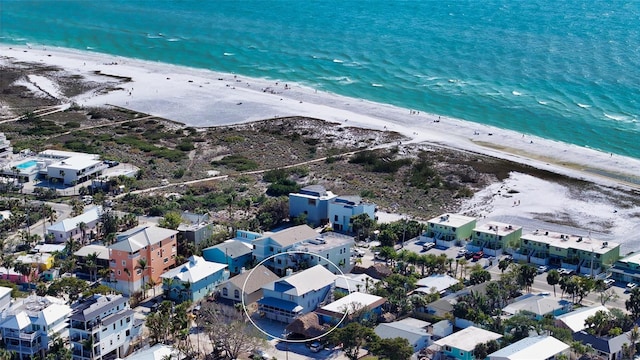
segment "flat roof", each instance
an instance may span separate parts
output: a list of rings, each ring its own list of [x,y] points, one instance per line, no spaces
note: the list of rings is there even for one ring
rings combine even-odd
[[[517,231],[522,229],[522,227],[510,224],[503,223],[499,222],[491,221],[480,225],[476,225],[473,231],[476,232],[487,233],[492,234],[496,234],[500,236],[505,236],[513,233]]]
[[[572,248],[588,252],[594,251],[592,252],[599,254],[604,254],[612,249],[620,246],[620,244],[614,242],[597,240],[586,236],[571,235],[548,231],[542,231],[536,230],[535,232],[522,235],[521,239],[533,241],[548,244],[552,246],[564,249]]]
[[[351,313],[363,307],[374,308],[382,304],[387,301],[382,297],[364,293],[354,292],[322,307],[321,309],[330,312],[338,314]]]
[[[59,162],[50,164],[47,168],[54,169],[58,169],[81,170],[97,164],[101,164],[103,161],[87,156],[74,156],[65,159]]]
[[[429,220],[428,223],[442,224],[453,227],[459,227],[470,223],[476,221],[476,218],[457,214],[446,213]]]
[[[486,330],[472,326],[466,328],[441,339],[434,343],[440,346],[448,346],[469,352],[473,350],[477,344],[484,343],[493,340],[497,340],[503,337],[502,335]]]
[[[637,253],[633,253],[623,258],[618,260],[618,262],[636,264],[640,264],[640,252],[635,252]]]
[[[543,335],[524,338],[489,355],[489,357],[513,360],[546,359],[553,357],[553,356],[569,349],[570,346],[559,340],[547,335]]]

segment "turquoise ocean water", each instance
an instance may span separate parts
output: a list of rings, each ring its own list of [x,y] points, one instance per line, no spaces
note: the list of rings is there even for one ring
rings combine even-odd
[[[300,83],[331,92],[492,125],[534,135],[639,158],[640,112],[640,1],[569,0],[556,2],[546,0],[370,1],[235,1],[169,0],[52,1],[0,0],[0,43],[58,46],[114,54],[130,57]]]

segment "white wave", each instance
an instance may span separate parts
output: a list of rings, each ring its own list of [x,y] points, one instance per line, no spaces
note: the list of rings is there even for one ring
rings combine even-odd
[[[538,100],[538,103],[541,105],[546,105],[549,103],[546,101]]]
[[[94,50],[95,48],[90,46],[86,46],[86,49],[89,50]]]
[[[167,40],[167,41],[172,42],[176,42],[182,40],[178,38],[170,38],[168,39]]]
[[[451,83],[456,83],[460,80],[453,79],[449,79],[448,82]]]
[[[226,56],[232,56],[236,55],[234,53],[224,52],[223,55]]]
[[[333,62],[336,63],[342,63],[345,61],[337,59],[333,59]]]
[[[512,90],[512,95],[517,96],[521,96],[522,94],[523,93],[514,90],[513,92]]]
[[[158,39],[163,37],[159,35],[155,35],[149,34],[147,33],[146,37],[150,39]]]
[[[604,116],[609,119],[617,121],[624,121],[629,120],[629,117],[624,115],[616,114],[611,114],[603,113]]]
[[[383,87],[383,85],[381,84],[376,83],[372,83],[371,86],[376,87]]]
[[[582,103],[577,103],[578,106],[582,108],[590,108],[591,106],[592,105],[580,104]]]
[[[430,76],[432,77],[427,77],[426,80],[431,81],[437,80],[441,78],[434,76]]]

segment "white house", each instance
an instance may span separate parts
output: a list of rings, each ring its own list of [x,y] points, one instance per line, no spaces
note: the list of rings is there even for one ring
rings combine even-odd
[[[388,323],[381,323],[375,327],[374,331],[380,338],[389,339],[399,337],[407,339],[413,348],[414,353],[418,352],[422,349],[430,345],[432,336],[429,330],[431,323],[413,318],[406,318],[402,320]]]
[[[418,280],[416,284],[417,288],[415,291],[429,294],[434,290],[438,293],[443,294],[452,286],[457,284],[461,281],[445,274],[434,274],[434,275],[427,277]]]
[[[72,238],[76,240],[84,240],[95,232],[96,227],[101,218],[103,211],[101,206],[95,206],[85,211],[84,213],[74,217],[62,220],[48,227],[47,228],[47,234],[55,243],[63,243]],[[85,224],[85,228],[83,232],[80,224]],[[82,238],[84,234],[85,239]]]
[[[185,356],[171,346],[159,343],[151,347],[144,348],[131,354],[132,355],[127,356],[126,359],[144,360],[163,360],[167,359],[176,360],[181,360],[185,358]],[[124,360],[126,358],[117,358],[116,360]]]
[[[280,278],[266,267],[261,265],[250,270],[246,270],[222,283],[218,286],[219,295],[223,298],[237,302],[241,302],[242,298],[241,295],[244,296],[244,301],[246,305],[250,305],[254,303],[258,300],[263,297],[262,287],[279,279]]]
[[[73,306],[70,321],[69,335],[74,359],[87,359],[94,360],[111,359],[115,357],[123,356],[128,353],[131,341],[138,335],[133,329],[135,311],[130,309],[128,299],[120,295],[100,295],[96,294]]]
[[[64,300],[51,297],[41,297],[32,295],[15,303],[6,311],[2,313],[0,320],[0,330],[6,350],[15,352],[19,359],[29,359],[33,356],[44,358],[49,347],[52,337],[56,334],[64,339],[68,333],[68,317],[71,312],[70,306],[64,304]]]
[[[473,351],[476,345],[494,340],[498,340],[502,338],[501,334],[496,333],[472,326],[471,326],[464,329],[436,341],[434,344],[438,346],[440,350],[444,355],[454,359],[465,360],[474,360]]]
[[[258,301],[259,307],[259,311],[266,317],[270,319],[286,323],[290,323],[297,317],[315,310],[318,306],[331,300],[332,290],[336,276],[320,264],[313,267],[285,277],[262,287],[264,297]]]
[[[333,229],[337,231],[353,232],[352,217],[363,214],[367,214],[371,220],[377,219],[375,213],[377,210],[375,204],[364,202],[360,196],[338,196],[328,202],[328,217]]]
[[[602,311],[609,314],[609,309],[602,305],[595,305],[588,307],[583,307],[573,311],[560,315],[555,318],[555,323],[557,327],[561,327],[568,328],[573,333],[575,333],[583,330],[586,328],[585,323],[586,319],[590,317],[595,315],[598,311]]]
[[[343,272],[349,272],[353,266],[350,256],[354,241],[352,237],[331,232],[322,234],[318,233],[307,225],[300,225],[273,233],[265,233],[262,237],[252,240],[254,261],[258,263],[272,256],[277,255],[263,264],[280,276],[284,275],[287,268],[298,270],[305,266],[310,267],[318,264],[327,266],[330,271],[336,274],[340,272],[330,262],[336,265]]]
[[[47,161],[46,173],[49,179],[58,179],[63,185],[72,185],[84,182],[101,175],[103,170],[109,167],[100,159],[100,155],[54,150],[47,150],[38,154],[38,158],[53,160],[52,162]]]
[[[11,303],[11,295],[12,289],[10,288],[0,286],[0,313],[9,308],[9,307]]]
[[[542,319],[546,314],[557,316],[566,313],[571,310],[573,304],[569,301],[551,296],[530,294],[526,294],[516,299],[513,303],[506,306],[502,309],[503,315],[512,316],[521,313],[529,314],[534,318],[538,320]]]
[[[493,353],[488,356],[489,360],[519,360],[542,359],[556,359],[558,355],[568,355],[570,346],[561,341],[546,335],[528,337],[520,340]]]

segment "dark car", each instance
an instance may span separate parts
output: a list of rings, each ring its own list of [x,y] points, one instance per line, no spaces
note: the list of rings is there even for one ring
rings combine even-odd
[[[478,260],[484,257],[484,253],[483,251],[479,251],[473,254],[473,260]]]

